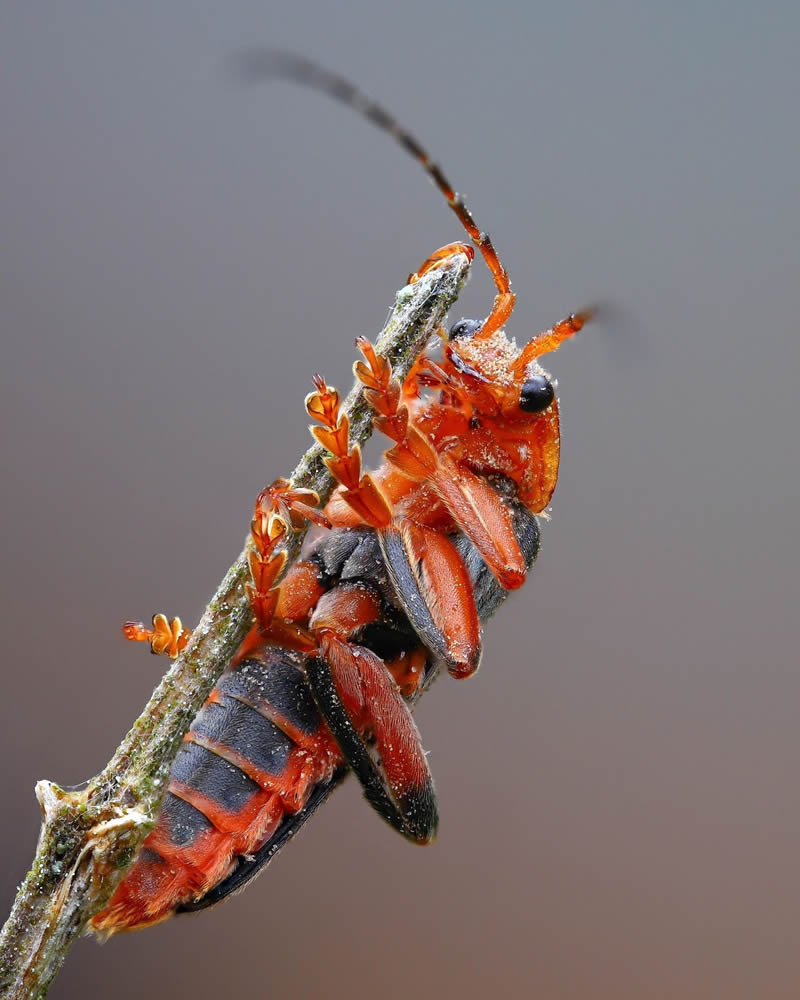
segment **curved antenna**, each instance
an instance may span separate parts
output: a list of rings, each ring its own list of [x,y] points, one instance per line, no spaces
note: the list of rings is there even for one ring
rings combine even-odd
[[[326,94],[351,108],[378,127],[392,135],[403,148],[422,165],[442,194],[483,257],[493,277],[497,290],[492,310],[476,336],[480,339],[487,338],[504,325],[513,310],[515,297],[510,288],[510,281],[488,234],[480,230],[461,196],[457,194],[439,166],[411,133],[407,130],[385,109],[362,92],[346,78],[327,70],[310,60],[286,51],[257,48],[243,51],[237,57],[237,66],[241,79],[253,83],[272,78],[288,79]]]

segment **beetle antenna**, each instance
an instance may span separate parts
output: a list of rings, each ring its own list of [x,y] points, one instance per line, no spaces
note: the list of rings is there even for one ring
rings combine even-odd
[[[488,234],[480,230],[461,196],[456,192],[439,165],[413,135],[406,129],[384,108],[361,91],[347,79],[320,66],[307,58],[286,51],[252,47],[241,52],[236,57],[238,74],[245,82],[253,83],[272,78],[288,79],[324,93],[351,108],[378,127],[392,135],[403,148],[422,165],[444,197],[486,262],[493,277],[497,290],[494,306],[478,334],[478,338],[488,337],[503,325],[513,310],[514,299],[508,275]]]

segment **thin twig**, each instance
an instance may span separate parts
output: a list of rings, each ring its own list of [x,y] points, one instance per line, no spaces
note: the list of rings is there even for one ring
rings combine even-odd
[[[152,826],[165,790],[170,767],[187,728],[246,633],[252,619],[244,589],[248,573],[246,554],[243,550],[226,575],[204,613],[186,649],[163,678],[145,708],[103,771],[84,790],[67,792],[48,781],[40,781],[35,788],[44,816],[34,863],[19,890],[10,916],[0,935],[0,998],[22,1000],[44,997],[75,938],[83,931],[91,917],[104,907]],[[427,273],[418,282],[401,290],[377,346],[402,379],[454,302],[470,268],[466,256],[456,256],[444,267]],[[324,502],[334,486],[319,445],[311,447],[291,476],[293,486],[314,489]],[[371,414],[360,390],[355,386],[344,403],[353,439],[363,444],[371,430]],[[298,554],[303,532],[295,532],[288,539],[289,565]]]

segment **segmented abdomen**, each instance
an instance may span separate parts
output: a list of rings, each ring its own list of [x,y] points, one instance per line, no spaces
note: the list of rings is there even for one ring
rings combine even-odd
[[[175,911],[205,908],[236,891],[256,875],[325,799],[346,772],[341,753],[317,709],[305,677],[303,655],[277,647],[263,646],[226,670],[191,726],[171,770],[169,785],[158,819],[131,869],[104,910],[91,921],[93,930],[106,934],[148,925],[168,917]],[[336,529],[325,534],[310,551],[305,564],[323,591],[355,583],[371,589],[382,603],[382,620],[363,631],[358,640],[387,661],[419,647],[420,639],[404,613],[384,563],[377,537],[371,530]],[[468,572],[480,620],[488,620],[506,596],[470,541],[460,533],[452,537]],[[534,562],[539,546],[538,520],[499,482],[494,485],[511,509],[516,535],[528,566]],[[436,663],[428,662],[423,688],[436,671]]]
[[[180,905],[221,882],[231,873],[239,856],[256,854],[274,835],[284,820],[300,814],[314,788],[330,783],[342,757],[323,723],[303,675],[303,657],[277,647],[263,647],[258,653],[225,672],[191,726],[172,768],[168,789],[155,826],[133,866],[106,909],[94,919],[93,926],[97,931],[129,929],[166,918]]]

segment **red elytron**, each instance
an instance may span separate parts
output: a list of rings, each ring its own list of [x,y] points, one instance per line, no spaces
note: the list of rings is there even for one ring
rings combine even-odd
[[[359,447],[350,445],[348,418],[340,412],[338,393],[317,376],[305,407],[316,423],[312,433],[330,454],[326,461],[339,486],[322,513],[315,495],[279,480],[258,497],[252,522],[249,595],[256,623],[192,725],[173,766],[164,805],[144,847],[106,909],[94,918],[92,928],[105,934],[155,923],[177,911],[205,908],[240,888],[272,858],[350,769],[355,772],[371,805],[401,834],[421,844],[433,840],[438,820],[433,782],[410,706],[442,664],[457,679],[474,674],[481,656],[481,624],[510,591],[522,585],[539,547],[538,513],[547,507],[556,484],[560,449],[558,407],[551,380],[537,360],[582,328],[586,314],[572,315],[517,350],[502,330],[515,304],[508,277],[488,236],[478,229],[469,210],[422,147],[383,110],[342,79],[292,55],[261,54],[246,64],[251,76],[284,75],[324,91],[350,105],[390,133],[424,166],[486,261],[498,289],[491,312],[483,322],[463,320],[452,326],[439,360],[423,356],[401,384],[365,339],[356,342],[364,358],[354,365],[374,412],[374,426],[394,442],[376,473],[363,473]],[[152,629],[127,622],[127,638],[149,640],[154,651],[177,655],[189,637],[179,620],[155,616]],[[300,517],[322,525],[322,531],[278,586],[285,558],[278,550],[290,521]],[[471,246],[456,242],[432,254],[412,280],[456,254],[474,255]]]

